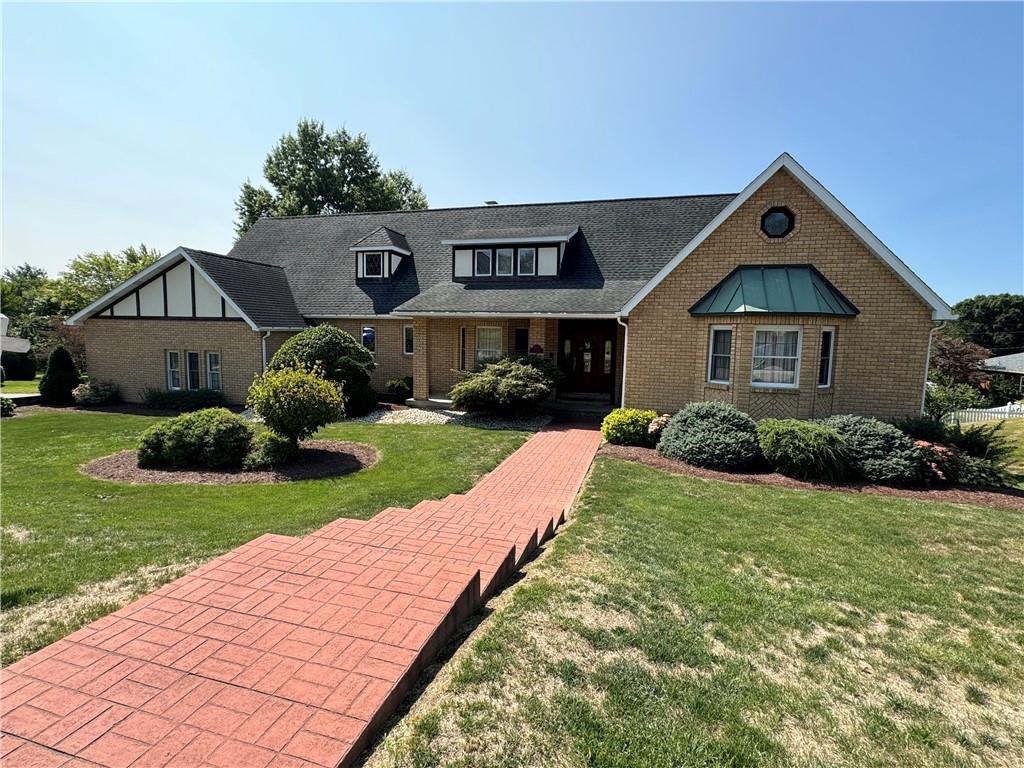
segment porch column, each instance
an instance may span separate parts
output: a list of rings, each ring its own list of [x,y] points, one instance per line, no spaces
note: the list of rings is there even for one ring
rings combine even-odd
[[[413,319],[414,335],[413,376],[413,398],[417,400],[428,400],[430,392],[429,369],[429,318],[417,317]]]
[[[539,354],[543,356],[549,355],[552,350],[546,349],[546,328],[547,320],[543,318],[530,317],[529,321],[528,344],[528,350],[529,354]],[[541,347],[541,352],[534,352],[535,347]]]

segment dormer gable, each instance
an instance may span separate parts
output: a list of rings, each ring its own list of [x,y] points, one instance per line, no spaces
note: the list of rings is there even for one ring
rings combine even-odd
[[[356,242],[349,250],[356,254],[356,277],[360,280],[388,280],[396,273],[404,258],[411,258],[412,252],[404,235],[385,226],[380,226]]]

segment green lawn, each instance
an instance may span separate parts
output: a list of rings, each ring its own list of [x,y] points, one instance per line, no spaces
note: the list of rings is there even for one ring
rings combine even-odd
[[[0,395],[21,394],[37,394],[39,383],[42,375],[38,374],[32,381],[25,381],[5,380],[0,387]]]
[[[1001,432],[1005,436],[1010,447],[1010,452],[1007,458],[1008,469],[1024,481],[1024,418],[1017,418],[1004,420]]]
[[[387,506],[411,506],[421,500],[464,491],[525,440],[526,433],[442,426],[336,424],[318,435],[370,444],[380,450],[381,460],[373,467],[348,477],[268,485],[199,486],[136,486],[90,479],[77,471],[78,464],[133,446],[140,432],[156,420],[151,417],[80,412],[44,413],[4,420],[2,428],[2,603],[5,664],[60,637],[216,555],[267,532],[299,536],[338,517],[368,518]]]
[[[574,518],[520,583],[497,598],[495,608],[370,757],[369,766],[701,766],[946,766],[1024,765],[1024,520],[1017,512],[872,496],[737,485],[666,474],[650,468],[601,456]]]

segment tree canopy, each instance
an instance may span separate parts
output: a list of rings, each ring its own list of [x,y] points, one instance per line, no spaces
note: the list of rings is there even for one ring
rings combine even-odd
[[[159,252],[141,243],[138,247],[130,246],[118,253],[107,252],[82,254],[71,260],[59,279],[54,283],[53,294],[61,314],[69,316],[79,311],[124,281],[160,258]]]
[[[1024,352],[1024,294],[1004,294],[980,295],[959,302],[952,307],[958,318],[948,329],[949,334],[964,339],[989,350],[992,357]]]
[[[262,216],[311,215],[365,211],[426,208],[427,200],[422,190],[404,170],[383,171],[364,134],[351,135],[344,128],[328,133],[320,121],[301,120],[294,133],[285,134],[269,152],[263,166],[263,175],[274,190],[244,182],[235,207],[237,212],[236,231],[240,237]]]

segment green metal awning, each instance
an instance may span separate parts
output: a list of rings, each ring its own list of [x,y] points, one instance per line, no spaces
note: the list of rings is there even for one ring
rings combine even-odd
[[[733,271],[688,310],[693,315],[723,315],[743,313],[762,313],[800,315],[854,316],[860,311],[815,268],[809,265],[788,265],[784,266],[741,266]]]

